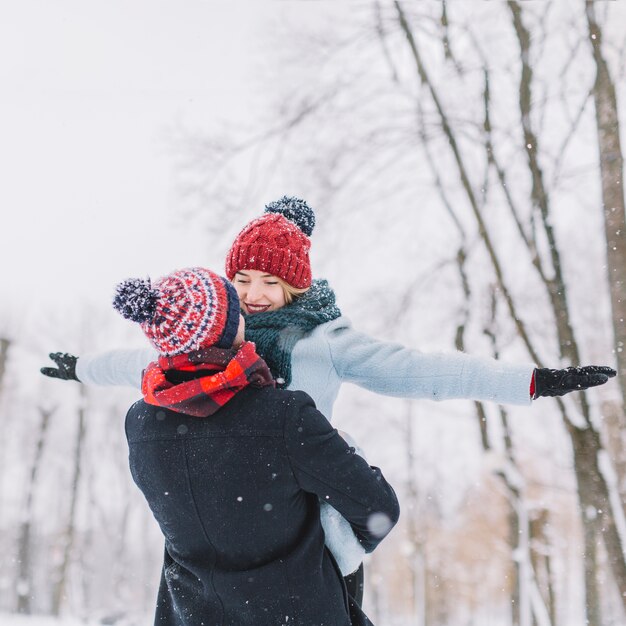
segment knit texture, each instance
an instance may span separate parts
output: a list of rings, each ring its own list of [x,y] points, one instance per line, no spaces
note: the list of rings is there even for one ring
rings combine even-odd
[[[227,277],[232,280],[237,272],[243,270],[257,270],[279,277],[295,288],[306,288],[310,286],[312,278],[309,256],[310,240],[300,228],[281,214],[270,212],[251,222],[239,233],[227,255],[225,268]]]
[[[271,202],[265,206],[265,212],[281,214],[297,226],[309,237],[311,236],[316,223],[314,211],[309,206],[305,200],[295,197],[284,196],[278,200]]]
[[[326,280],[315,279],[306,293],[295,299],[292,303],[274,311],[246,315],[246,338],[255,343],[259,354],[266,361],[278,383],[282,387],[287,387],[291,381],[291,355],[296,342],[320,325],[338,318],[341,313],[335,302],[335,295]]]
[[[204,268],[194,267],[176,271],[159,279],[152,285],[149,280],[129,279],[117,285],[113,306],[126,318],[139,323],[148,339],[161,355],[170,356],[182,354],[210,346],[227,349],[231,347],[236,335],[239,323],[239,301],[233,285],[224,278]]]

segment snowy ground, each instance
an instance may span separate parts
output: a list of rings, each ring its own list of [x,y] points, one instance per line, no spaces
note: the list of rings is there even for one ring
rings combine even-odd
[[[146,616],[130,620],[126,619],[117,619],[113,616],[108,618],[96,619],[93,618],[82,620],[75,617],[62,617],[57,619],[47,616],[31,615],[27,616],[7,613],[0,613],[0,626],[103,626],[107,625],[112,626],[140,626],[151,624],[153,619],[153,615]]]
[[[30,616],[25,616],[12,614],[0,613],[0,623],[4,626],[84,626],[94,624],[96,622],[82,622],[73,618],[59,619],[55,619],[48,617],[32,615]]]

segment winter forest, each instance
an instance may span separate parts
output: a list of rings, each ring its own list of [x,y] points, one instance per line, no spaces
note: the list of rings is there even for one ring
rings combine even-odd
[[[139,392],[44,379],[38,372],[51,351],[90,353],[120,347],[144,347],[145,338],[112,312],[109,295],[115,282],[134,274],[156,276],[185,265],[204,265],[221,274],[227,247],[242,226],[283,193],[305,198],[317,214],[311,254],[314,277],[329,279],[342,310],[360,331],[427,352],[459,351],[552,368],[581,364],[609,365],[619,372],[606,386],[557,399],[540,399],[527,408],[458,400],[442,402],[400,400],[345,386],[335,408],[333,426],[350,433],[396,489],[401,505],[400,523],[366,562],[364,608],[375,624],[386,626],[623,626],[626,622],[626,242],[623,145],[626,140],[626,5],[617,1],[359,1],[343,3],[291,1],[267,4],[257,27],[245,21],[250,89],[217,114],[206,102],[192,120],[174,115],[154,129],[165,167],[152,174],[169,193],[164,214],[152,220],[149,196],[132,198],[143,226],[125,263],[120,229],[97,232],[108,208],[94,198],[94,213],[73,222],[73,237],[88,248],[103,239],[111,257],[58,250],[23,246],[20,257],[3,262],[2,293],[12,294],[8,276],[34,256],[38,270],[24,273],[23,295],[42,277],[53,294],[16,308],[12,298],[3,299],[0,328],[0,623],[12,626],[99,624],[138,626],[151,623],[163,552],[163,536],[129,474],[123,417]],[[182,9],[164,46],[177,46],[194,20],[207,20],[220,29],[220,2],[195,15]],[[206,76],[197,57],[192,68],[174,62],[163,70],[163,84],[177,85],[179,72],[220,92],[219,75]],[[60,212],[74,182],[69,178],[46,192],[46,211]],[[101,187],[121,185],[128,172],[93,168]],[[146,251],[156,229],[177,239],[177,248]],[[76,95],[77,116],[88,115],[89,101]],[[166,89],[149,93],[145,103],[167,97]],[[212,61],[228,68],[229,52]],[[128,61],[142,49],[127,46]],[[4,240],[13,236],[3,216]],[[146,194],[153,182],[141,175]],[[115,47],[116,30],[106,40]]]

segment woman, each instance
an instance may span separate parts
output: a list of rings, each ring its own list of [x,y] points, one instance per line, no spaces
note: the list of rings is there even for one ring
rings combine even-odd
[[[399,511],[396,495],[378,468],[370,466],[350,449],[304,392],[277,391],[271,373],[250,342],[244,341],[244,325],[236,292],[227,280],[203,268],[189,268],[166,275],[152,286],[149,281],[132,280],[119,284],[113,306],[126,318],[138,323],[160,356],[145,372],[142,387],[143,399],[134,403],[125,417],[131,475],[145,497],[165,537],[164,559],[154,624],[161,626],[193,626],[215,624],[238,626],[320,626],[371,626],[371,622],[347,596],[340,572],[324,546],[324,534],[320,522],[319,500],[328,499],[348,519],[363,545],[372,551],[397,522]]]
[[[394,397],[444,399],[463,398],[508,404],[527,405],[540,396],[559,395],[605,383],[616,372],[608,367],[567,368],[563,370],[536,369],[533,364],[511,364],[461,353],[425,354],[398,344],[379,341],[355,330],[336,305],[335,296],[325,280],[312,280],[309,257],[310,239],[315,223],[314,213],[302,199],[284,197],[267,206],[264,215],[246,225],[236,238],[226,257],[226,275],[236,288],[246,320],[246,339],[255,343],[279,385],[290,390],[303,390],[311,396],[322,413],[331,420],[333,405],[342,383],[351,382],[374,392]],[[44,374],[60,378],[70,378],[93,384],[140,386],[143,368],[156,357],[153,351],[112,351],[92,357],[79,358],[59,353],[51,355],[58,367],[41,369]],[[362,550],[350,532],[347,538],[337,527],[342,521],[329,517],[325,522],[328,543],[344,573],[351,572],[362,557]],[[358,599],[361,583],[350,579],[354,596]]]

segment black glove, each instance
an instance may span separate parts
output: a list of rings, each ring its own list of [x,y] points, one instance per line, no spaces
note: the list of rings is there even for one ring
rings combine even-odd
[[[534,370],[535,393],[532,398],[562,396],[572,391],[578,391],[603,384],[616,375],[616,371],[610,367],[602,366],[587,366],[583,367],[570,367],[563,369],[538,368]]]
[[[79,381],[76,374],[76,367],[77,357],[70,354],[57,352],[49,354],[50,359],[56,363],[57,367],[43,367],[40,369],[41,373],[52,378],[55,378],[63,380],[72,380]]]

